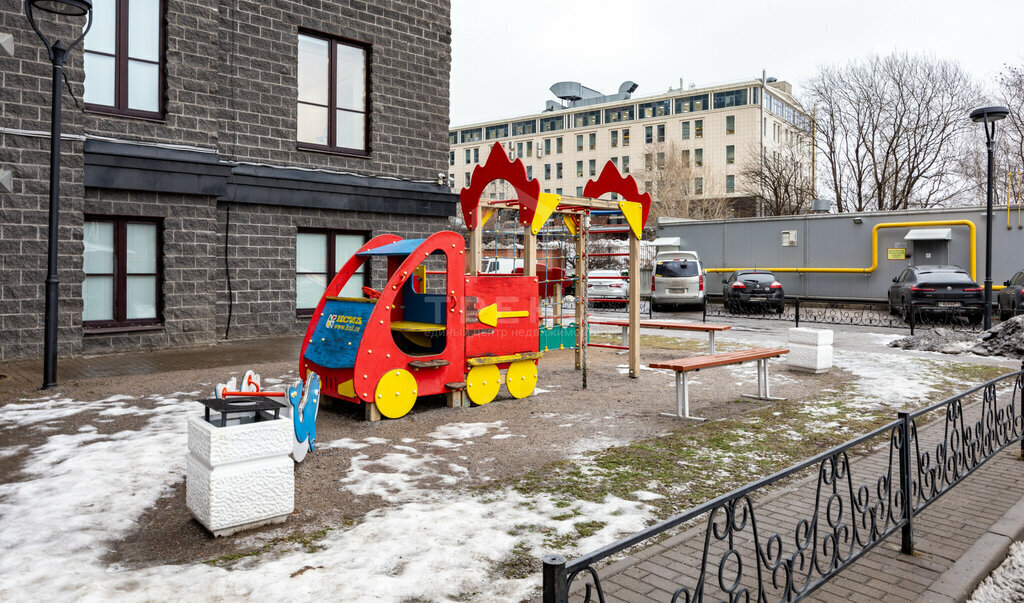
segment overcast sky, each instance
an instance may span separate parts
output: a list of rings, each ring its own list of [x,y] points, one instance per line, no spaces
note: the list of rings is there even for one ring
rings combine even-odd
[[[639,85],[633,96],[654,95],[679,86],[679,78],[699,86],[756,77],[766,68],[769,76],[792,82],[799,96],[802,82],[813,76],[820,64],[838,64],[873,53],[906,51],[957,60],[983,84],[990,84],[1005,63],[1024,64],[1024,0],[920,0],[721,0],[640,2],[592,0],[452,0],[453,55],[450,116],[452,126],[539,112],[547,100],[557,100],[547,89],[558,80],[578,81],[605,94],[615,93],[622,81],[631,80]]]

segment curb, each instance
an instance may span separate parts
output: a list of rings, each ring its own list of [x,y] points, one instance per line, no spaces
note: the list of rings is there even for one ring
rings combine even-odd
[[[1010,546],[1024,537],[1024,497],[1016,503],[979,538],[961,557],[918,597],[917,603],[942,603],[966,601],[981,582],[986,578],[1006,559]]]

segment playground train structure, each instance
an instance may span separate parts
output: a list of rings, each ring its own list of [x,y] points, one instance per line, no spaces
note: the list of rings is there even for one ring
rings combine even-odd
[[[588,181],[583,198],[569,198],[541,192],[539,181],[528,178],[522,160],[511,161],[499,143],[494,145],[485,164],[475,167],[470,186],[460,192],[460,206],[471,239],[468,250],[462,235],[446,230],[415,241],[387,233],[370,239],[349,258],[328,284],[305,331],[298,367],[307,391],[298,383],[285,397],[295,425],[297,446],[314,447],[316,410],[320,395],[366,406],[367,419],[399,418],[407,414],[421,396],[447,395],[449,406],[483,405],[495,399],[503,383],[512,398],[525,398],[534,391],[538,378],[537,364],[544,354],[540,341],[540,297],[545,290],[536,273],[536,234],[555,213],[581,242],[585,229],[583,217],[593,210],[620,210],[631,228],[630,245],[636,248],[650,209],[650,195],[640,193],[632,177],[623,177],[610,161],[597,180]],[[481,274],[481,227],[497,209],[516,209],[523,232],[523,274]],[[386,282],[380,290],[362,286],[360,296],[352,296],[350,280],[375,258],[386,267]],[[497,179],[510,183],[518,198],[498,201],[480,199],[486,186]],[[577,324],[572,325],[578,349],[580,324],[586,322],[585,309],[577,305]],[[218,386],[217,395],[252,395],[251,378],[248,393]],[[578,290],[584,289],[585,270],[577,270]],[[620,199],[610,201],[599,197],[613,193]],[[315,383],[316,396],[307,390]],[[637,269],[630,263],[631,278]]]

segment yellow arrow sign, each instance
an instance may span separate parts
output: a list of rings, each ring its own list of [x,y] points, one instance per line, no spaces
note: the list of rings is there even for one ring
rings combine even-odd
[[[619,207],[637,240],[642,238],[642,206],[639,202],[623,201],[619,201]]]
[[[478,317],[479,322],[489,326],[496,327],[498,319],[503,318],[528,317],[529,311],[497,311],[497,304],[492,304],[479,310]]]

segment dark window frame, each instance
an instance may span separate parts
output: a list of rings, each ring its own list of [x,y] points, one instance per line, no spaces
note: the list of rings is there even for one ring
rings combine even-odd
[[[322,152],[361,157],[371,157],[372,107],[372,67],[373,51],[371,43],[342,37],[332,36],[305,29],[298,29],[298,36],[305,36],[322,40],[328,42],[328,114],[328,145],[322,145],[296,140],[296,148],[300,150]],[[337,48],[338,44],[364,50],[364,110],[360,112],[345,108],[337,107]],[[364,117],[364,149],[353,149],[336,145],[337,127],[337,118],[336,114],[338,110],[354,113],[362,113]],[[296,111],[298,106],[298,88],[296,79]],[[298,116],[296,112],[296,137],[298,133]],[[298,37],[296,37],[296,51],[298,47]],[[303,103],[323,107],[314,103]],[[296,69],[298,66],[298,59],[296,55]]]
[[[297,228],[296,233],[296,242],[298,234],[322,234],[326,236],[327,246],[327,260],[325,289],[331,282],[341,266],[335,266],[336,235],[361,235],[363,239],[363,245],[370,240],[372,234],[366,231],[339,229],[307,228]],[[296,290],[295,311],[297,318],[308,318],[312,316],[316,307],[302,308],[298,307],[297,292]],[[371,262],[366,261],[363,266],[363,286],[368,286],[372,282],[371,275]],[[296,265],[295,276],[306,274],[325,274],[318,272],[299,272]]]
[[[163,325],[163,287],[164,279],[162,242],[164,229],[162,219],[139,216],[113,216],[94,214],[85,214],[82,222],[102,222],[114,224],[113,254],[114,258],[114,272],[109,274],[103,273],[89,273],[84,276],[113,276],[113,319],[82,321],[83,331],[87,333],[91,330],[104,331]],[[151,274],[145,273],[133,273],[132,276],[155,276],[156,296],[155,318],[127,319],[127,260],[126,241],[128,224],[143,224],[156,226],[155,246],[156,272]]]
[[[558,131],[565,129],[564,116],[553,116],[549,117],[544,117],[540,118],[540,131],[541,133]]]
[[[84,109],[88,112],[158,121],[164,121],[166,114],[166,52],[167,48],[166,19],[167,0],[159,0],[158,12],[159,16],[159,32],[158,81],[158,110],[154,112],[128,108],[129,85],[128,70],[130,57],[128,55],[128,14],[129,0],[115,0],[116,7],[115,32],[115,54],[82,49],[86,53],[115,58],[114,106],[101,105],[83,102]],[[131,59],[140,62],[154,64],[153,60]]]

